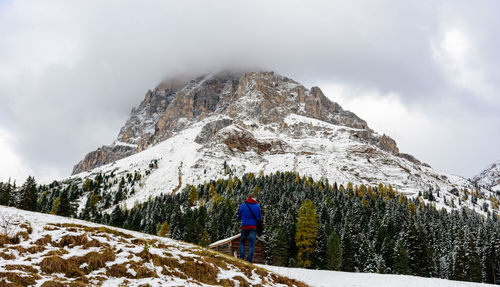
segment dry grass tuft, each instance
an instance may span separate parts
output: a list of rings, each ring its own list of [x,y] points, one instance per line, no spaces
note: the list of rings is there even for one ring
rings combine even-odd
[[[10,238],[5,234],[0,234],[0,247],[2,247],[6,244],[11,244]]]
[[[46,235],[43,237],[38,239],[33,243],[36,245],[41,246],[45,246],[49,244],[52,244],[52,237],[50,235]]]
[[[16,246],[9,247],[9,250],[14,250],[18,251],[20,255],[26,253],[27,251],[27,249],[22,246],[18,245],[14,245]]]
[[[88,241],[86,234],[81,234],[79,235],[64,235],[56,245],[59,247],[64,247],[69,246],[67,247],[81,246],[89,242]]]
[[[67,286],[66,284],[59,281],[49,280],[51,281],[46,281],[40,286],[43,287],[63,287]]]
[[[97,230],[97,233],[105,233],[115,235],[124,238],[128,239],[133,237],[132,235],[115,230],[110,228],[104,227],[100,227],[96,228],[91,228],[91,229]]]
[[[61,229],[57,227],[52,225],[53,224],[49,224],[43,227],[43,229],[47,231],[53,231]]]
[[[73,228],[77,228],[86,231],[84,232],[97,233],[102,233],[114,235],[119,236],[125,238],[132,238],[133,236],[129,234],[125,233],[106,227],[94,227],[71,223],[65,223],[61,224],[48,224],[55,227]]]
[[[121,263],[123,264],[116,264],[111,266],[106,269],[106,274],[108,277],[112,277],[123,278],[121,277],[133,278],[133,276],[129,273],[127,272],[128,268],[127,268],[125,263]]]
[[[28,286],[36,284],[36,280],[40,279],[41,277],[35,274],[31,275],[21,275],[20,273],[14,272],[0,272],[0,286]],[[9,281],[11,283],[9,283],[5,281]]]
[[[237,276],[233,277],[233,279],[239,282],[239,286],[250,287],[250,284],[249,283],[244,277],[240,276]]]
[[[114,261],[116,258],[115,252],[111,249],[110,248],[105,248],[101,254],[105,261]]]
[[[65,254],[66,254],[70,253],[66,250],[64,249],[59,249],[55,250],[52,250],[48,252],[45,254],[43,255],[47,257],[52,256],[61,256]]]
[[[33,229],[32,228],[30,224],[28,223],[24,223],[20,225],[20,228],[26,229],[26,230],[28,234],[32,234]]]
[[[133,243],[131,244],[139,245],[143,245],[147,244],[147,241],[143,239],[138,238],[134,238],[131,242]]]
[[[72,260],[65,260],[58,256],[52,256],[48,257],[45,257],[40,264],[40,269],[41,267],[42,272],[50,274],[55,273],[64,273],[68,277],[74,278],[78,277],[82,278],[84,275],[83,271],[79,269],[77,264]]]
[[[217,267],[209,263],[202,259],[201,262],[195,262],[192,258],[191,261],[186,261],[180,265],[178,262],[178,268],[180,272],[185,274],[190,277],[202,283],[214,285],[218,283],[217,277],[219,271]]]
[[[22,271],[28,273],[32,273],[37,274],[38,272],[38,270],[33,267],[29,265],[8,265],[4,266],[5,269],[10,271],[13,270],[17,270]]]
[[[110,248],[110,245],[108,243],[97,241],[99,240],[93,239],[91,240],[90,240],[86,243],[83,246],[84,249],[87,249],[91,247],[99,247]]]
[[[27,253],[28,252],[32,254],[39,253],[44,251],[47,249],[43,246],[35,245],[30,247],[27,249]]]
[[[149,246],[145,244],[143,250],[140,252],[136,254],[136,255],[146,261],[153,259],[153,255],[149,252]]]
[[[170,249],[175,247],[173,245],[169,245],[159,242],[161,243],[156,244],[156,247],[162,249]]]
[[[282,284],[284,284],[288,286],[307,287],[308,287],[308,285],[300,281],[293,279],[292,279],[278,275],[272,273],[271,276],[273,283]]]
[[[147,278],[158,278],[158,275],[157,275],[155,270],[151,270],[140,263],[135,261],[131,261],[127,263],[131,266],[128,267],[132,269],[136,272],[136,274],[134,278],[138,279]]]
[[[66,263],[66,261],[60,257],[56,255],[52,255],[54,256],[46,257],[41,261],[40,266],[42,272],[51,274],[52,273],[64,273],[65,269],[64,267]]]
[[[15,255],[2,252],[0,252],[0,258],[4,259],[5,260],[11,260],[16,259],[16,256]]]
[[[156,273],[156,271],[148,269],[148,268],[143,266],[139,266],[139,267],[135,269],[136,273],[136,276],[134,276],[138,279],[147,278],[158,278],[158,276]]]
[[[106,249],[100,253],[95,251],[87,253],[83,258],[84,258],[84,262],[87,263],[87,272],[89,273],[95,270],[97,270],[104,267],[108,261],[114,261],[116,258],[114,251],[111,249]]]

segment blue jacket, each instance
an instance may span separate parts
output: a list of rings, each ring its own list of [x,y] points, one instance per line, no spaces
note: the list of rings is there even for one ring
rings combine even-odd
[[[252,209],[253,213],[257,219],[258,220],[260,220],[262,216],[259,204],[255,200],[251,198],[247,198],[243,204],[240,207],[238,214],[238,219],[242,219],[242,228],[243,230],[252,229],[256,229],[257,223],[253,217],[252,214],[245,203],[245,202],[249,204],[247,205]]]

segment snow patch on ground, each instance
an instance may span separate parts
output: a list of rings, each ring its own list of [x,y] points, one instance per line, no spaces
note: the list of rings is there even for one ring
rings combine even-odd
[[[313,270],[297,268],[291,268],[263,265],[260,266],[276,273],[290,278],[299,279],[303,282],[314,287],[371,287],[375,286],[396,287],[463,287],[497,286],[496,285],[455,281],[433,278],[426,278],[413,276],[403,275],[375,274],[369,273],[354,273],[333,271],[321,270]]]

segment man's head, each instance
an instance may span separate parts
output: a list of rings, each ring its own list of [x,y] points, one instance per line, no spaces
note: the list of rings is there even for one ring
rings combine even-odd
[[[248,194],[248,198],[254,198],[254,194],[252,192]]]

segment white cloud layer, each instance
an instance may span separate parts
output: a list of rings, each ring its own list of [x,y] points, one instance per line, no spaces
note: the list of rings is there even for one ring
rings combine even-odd
[[[360,1],[117,1],[16,0],[0,2],[0,127],[17,140],[9,146],[9,160],[2,160],[1,178],[5,178],[10,166],[20,166],[14,158],[19,159],[26,173],[31,172],[38,178],[68,175],[73,167],[87,152],[112,141],[125,121],[132,107],[138,104],[147,90],[153,87],[162,79],[180,72],[194,74],[231,67],[254,69],[274,70],[306,84],[342,88],[346,107],[367,120],[369,125],[394,137],[404,152],[412,153],[432,165],[444,170],[470,177],[492,161],[499,159],[500,123],[500,65],[498,29],[500,25],[500,4],[496,1],[407,1],[386,0],[374,2]],[[387,119],[388,110],[398,120]],[[370,111],[371,106],[379,106],[380,112]],[[2,159],[7,158],[4,148]]]

